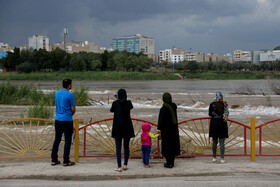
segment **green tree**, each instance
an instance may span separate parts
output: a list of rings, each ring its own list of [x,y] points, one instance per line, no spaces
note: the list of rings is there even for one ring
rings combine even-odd
[[[196,61],[188,61],[187,65],[186,66],[187,69],[191,72],[196,72],[198,69],[198,65]]]
[[[50,53],[44,49],[39,49],[38,54],[37,62],[36,67],[36,71],[40,71],[50,69],[51,64]]]
[[[139,61],[137,56],[132,55],[128,57],[127,57],[125,61],[124,68],[128,71],[135,71],[137,68]]]
[[[151,68],[153,61],[153,60],[149,58],[145,55],[141,55],[139,58],[138,68],[137,71],[142,71],[143,69],[147,69]]]
[[[25,61],[25,62],[18,65],[17,64],[16,70],[21,73],[29,73],[33,71],[33,64],[28,61]]]
[[[125,66],[125,62],[127,57],[126,54],[122,53],[117,53],[119,54],[115,54],[113,58],[114,63],[116,66],[116,71],[124,71],[126,70]]]
[[[16,47],[14,48],[14,52],[7,52],[7,57],[3,58],[2,62],[2,66],[8,70],[6,71],[14,71],[16,70],[16,66],[22,63],[23,63],[23,61],[20,55],[20,49]]]
[[[65,65],[69,62],[65,62],[65,60],[70,60],[64,57],[68,56],[67,55],[66,51],[63,50],[57,47],[57,48],[50,53],[51,64],[51,68],[50,66],[49,68],[55,71],[57,71],[63,68],[65,68]]]
[[[207,71],[208,69],[208,65],[209,67],[208,62],[199,62],[198,65],[198,69],[202,71]]]
[[[84,58],[83,58],[81,54],[77,53],[73,53],[71,56],[70,65],[70,70],[73,71],[86,71],[87,65]]]
[[[105,49],[104,53],[101,54],[101,62],[102,64],[101,69],[102,71],[107,70],[108,65],[108,61],[110,58],[110,53],[106,50]]]

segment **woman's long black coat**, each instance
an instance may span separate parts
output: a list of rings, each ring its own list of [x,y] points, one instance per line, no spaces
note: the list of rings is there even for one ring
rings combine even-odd
[[[223,118],[223,114],[221,115],[217,115],[215,112],[215,102],[212,102],[209,106],[209,116],[211,116],[210,125],[209,136],[215,139],[220,138],[228,138],[228,130],[227,123]]]
[[[110,111],[113,112],[114,112],[113,124],[112,131],[112,137],[115,138],[131,138],[135,136],[131,118],[130,114],[130,110],[134,107],[133,106],[130,100],[123,101],[117,100],[113,102]]]
[[[162,106],[159,113],[158,126],[158,130],[162,131],[161,132],[161,153],[164,157],[168,157],[180,155],[180,143],[179,136],[178,123],[174,124],[173,124],[170,110],[166,107]],[[172,107],[175,113],[177,119],[177,108],[176,104],[172,103]]]

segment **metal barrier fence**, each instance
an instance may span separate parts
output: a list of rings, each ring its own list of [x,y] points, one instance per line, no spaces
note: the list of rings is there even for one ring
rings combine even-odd
[[[255,146],[259,148],[259,150],[257,156],[280,156],[280,119],[275,120],[271,121],[270,121],[263,124],[257,127],[256,128],[259,138],[257,143],[259,143],[259,146]]]
[[[49,158],[54,138],[54,121],[50,120],[34,118],[21,119],[13,120],[0,123],[0,158]],[[280,156],[280,134],[280,119],[265,123],[255,128],[254,118],[251,118],[251,128],[236,121],[228,120],[229,139],[228,137],[225,142],[226,150],[225,156],[251,156],[251,160],[254,161],[256,156]],[[76,161],[79,161],[79,157],[115,157],[115,143],[111,135],[113,118],[98,121],[79,127],[78,119],[74,119],[75,128],[76,132],[74,145],[71,152],[74,156]],[[211,146],[211,140],[208,133],[210,121],[209,117],[188,120],[178,123],[179,128],[181,148],[181,157],[212,156]],[[135,133],[135,137],[131,139],[130,148],[132,157],[141,157],[141,144],[140,140],[141,130],[142,123],[148,122],[152,125],[151,132],[156,134],[156,124],[140,119],[132,119]],[[154,139],[152,143],[152,148],[151,157],[161,157],[160,150],[160,140]],[[63,148],[58,152],[61,156]],[[254,153],[257,148],[258,154]],[[257,141],[254,141],[257,135]],[[249,146],[251,152],[249,153]],[[257,133],[255,135],[255,129]],[[247,145],[251,143],[251,146]]]
[[[24,119],[20,119],[8,121],[0,123],[0,151],[1,155],[0,158],[10,158],[17,157],[15,158],[32,157],[49,157],[52,146],[54,139],[54,121],[50,120],[34,118],[26,118]]]
[[[115,144],[114,140],[111,136],[113,118],[109,118],[111,119],[106,119],[99,121],[94,122],[79,128],[79,134],[80,138],[79,139],[82,149],[80,149],[80,157],[115,157]],[[132,118],[133,125],[135,133],[135,137],[131,139],[130,144],[130,157],[142,157],[141,148],[141,144],[140,140],[142,129],[142,124],[146,122],[150,123],[152,125],[151,132],[155,134],[157,125],[153,123],[144,120]],[[159,148],[159,143],[158,139],[154,139],[152,143],[151,156],[154,157],[160,157]]]
[[[182,153],[181,157],[192,156],[212,156],[212,139],[210,139],[209,135],[210,117],[206,117],[204,118],[200,118],[192,119],[185,121],[179,123],[179,128],[181,148]],[[251,156],[247,152],[247,141],[248,133],[247,129],[250,130],[250,127],[238,122],[232,120],[228,120],[228,130],[229,138],[226,139],[225,144],[226,149],[225,151],[225,155],[230,156]],[[219,144],[217,150],[217,152],[221,151],[220,150]]]

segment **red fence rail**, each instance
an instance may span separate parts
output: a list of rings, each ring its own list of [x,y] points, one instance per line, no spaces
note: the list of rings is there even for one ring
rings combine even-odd
[[[82,136],[81,145],[83,148],[80,157],[115,157],[115,144],[112,137],[111,138],[112,126],[113,118],[109,118],[111,119],[106,119],[94,122],[79,128],[83,135]],[[151,122],[139,119],[132,118],[133,125],[135,133],[135,137],[131,139],[130,144],[130,152],[131,157],[141,157],[141,143],[140,141],[142,124],[147,122],[152,125],[151,131],[156,131],[157,125]],[[153,140],[152,151],[151,157],[160,157],[159,143],[159,139]]]
[[[210,117],[205,117],[203,118],[197,118],[184,121],[179,123],[179,128],[181,143],[181,150],[183,150],[181,157],[185,157],[189,156],[193,157],[198,156],[212,156],[212,141],[209,136]],[[247,135],[249,127],[239,122],[232,120],[228,120],[228,128],[229,138],[226,139],[225,144],[226,149],[224,154],[227,156],[251,156],[247,152],[247,139],[248,135]],[[184,151],[187,146],[189,154],[185,154]],[[183,142],[189,142],[188,146]],[[184,136],[190,138],[188,139],[184,138]],[[218,148],[219,151],[219,145]]]
[[[113,118],[93,122],[80,128],[79,129],[81,136],[81,147],[83,147],[80,152],[80,157],[115,157],[115,144],[111,137],[111,133]],[[179,128],[181,147],[182,152],[181,157],[209,156],[212,155],[211,146],[211,142],[208,131],[209,131],[210,117],[206,117],[204,118],[197,118],[184,121],[178,124]],[[228,120],[229,136],[225,143],[227,156],[250,156],[247,153],[247,129],[251,128],[239,122],[231,120]],[[141,132],[141,127],[143,123],[147,122],[152,125],[151,131],[155,134],[157,125],[148,121],[132,118],[135,133],[135,137],[131,139],[130,145],[131,157],[141,157],[141,144],[140,140]],[[162,157],[160,153],[160,143],[158,139],[153,140],[151,157]]]

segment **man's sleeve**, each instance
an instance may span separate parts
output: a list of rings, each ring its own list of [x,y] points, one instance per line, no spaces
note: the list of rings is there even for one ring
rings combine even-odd
[[[70,104],[71,106],[75,106],[75,102],[74,95],[72,93],[70,96]]]

